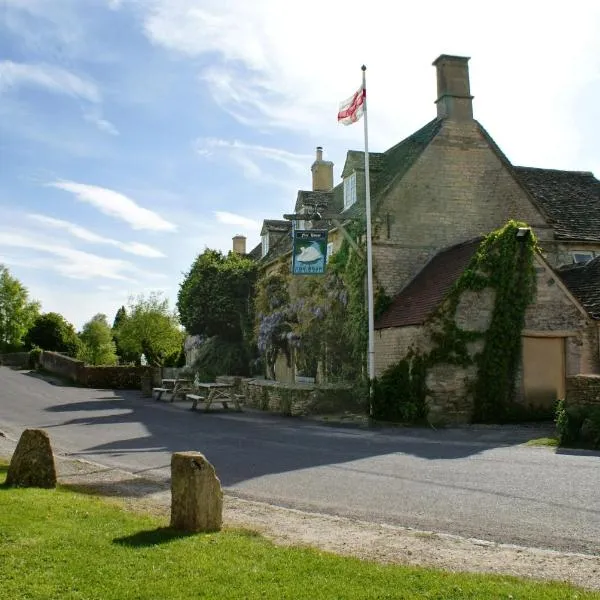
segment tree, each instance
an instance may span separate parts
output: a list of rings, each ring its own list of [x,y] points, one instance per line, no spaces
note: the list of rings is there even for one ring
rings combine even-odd
[[[160,293],[152,292],[148,296],[140,295],[136,298],[130,300],[126,318],[120,324],[118,330],[119,347],[125,352],[133,354],[139,359],[143,352],[150,365],[157,366],[162,366],[170,360],[176,360],[181,351],[184,335],[180,327],[176,314],[170,310],[168,300],[162,297]]]
[[[254,261],[233,252],[225,256],[219,251],[207,249],[198,256],[180,286],[177,305],[182,323],[190,335],[199,335],[206,337],[218,336],[226,340],[240,342],[249,337],[252,323],[252,297],[257,274],[257,267]]]
[[[64,353],[75,358],[79,350],[80,342],[73,325],[66,321],[63,316],[55,312],[48,312],[37,317],[33,325],[27,334],[25,340],[28,347],[32,347],[37,346],[44,350]]]
[[[80,334],[81,346],[77,357],[91,365],[115,365],[118,359],[112,330],[108,323],[106,315],[102,314],[97,314],[83,326],[82,332]]]
[[[112,335],[116,346],[116,350],[120,363],[134,363],[139,361],[140,357],[139,352],[128,351],[120,344],[120,337],[121,329],[128,317],[125,306],[121,306],[118,310],[114,318],[112,328]]]
[[[30,301],[28,291],[19,280],[10,275],[9,271],[4,265],[0,264],[0,352],[13,351],[20,349],[23,344],[24,337],[38,315],[40,307],[39,303],[35,301]]]

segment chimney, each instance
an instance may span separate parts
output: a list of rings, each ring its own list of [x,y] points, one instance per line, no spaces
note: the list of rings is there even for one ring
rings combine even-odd
[[[242,255],[246,255],[246,237],[242,235],[237,235],[233,237],[233,252]]]
[[[438,97],[436,101],[438,118],[446,118],[457,121],[473,120],[472,98],[470,91],[468,64],[469,58],[465,57],[446,55],[440,55],[433,63],[437,70],[437,89]]]
[[[312,177],[312,191],[331,191],[333,188],[333,162],[323,160],[323,149],[320,145],[316,150],[316,161],[311,165]]]

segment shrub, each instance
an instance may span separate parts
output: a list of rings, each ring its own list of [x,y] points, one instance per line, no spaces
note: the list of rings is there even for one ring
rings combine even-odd
[[[561,446],[574,446],[595,449],[600,449],[600,407],[596,406],[580,407],[566,407],[564,399],[557,403],[556,417],[555,419],[558,439]]]
[[[29,367],[32,369],[37,369],[40,365],[41,357],[42,353],[42,349],[36,346],[30,350],[29,355]]]
[[[409,423],[422,422],[427,418],[428,410],[426,399],[426,366],[424,356],[415,354],[388,367],[381,377],[374,382],[373,410],[373,418],[380,420]]]

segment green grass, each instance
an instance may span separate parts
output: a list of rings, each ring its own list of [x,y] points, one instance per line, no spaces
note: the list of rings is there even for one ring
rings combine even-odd
[[[67,600],[100,599],[104,600],[205,598],[216,599],[362,599],[506,599],[539,600],[600,599],[600,594],[581,591],[564,584],[545,584],[506,577],[450,573],[426,569],[375,564],[307,549],[277,547],[255,533],[230,530],[215,534],[184,535],[170,530],[164,521],[123,511],[104,500],[66,490],[12,489],[1,486],[0,491],[0,597],[12,600],[44,598]]]
[[[559,442],[558,438],[554,437],[542,437],[540,438],[535,438],[530,440],[525,443],[526,446],[538,446],[555,447],[559,447]]]

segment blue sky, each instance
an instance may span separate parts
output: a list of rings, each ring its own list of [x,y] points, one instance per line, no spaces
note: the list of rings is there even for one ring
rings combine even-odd
[[[61,312],[78,327],[99,311],[111,317],[129,296],[161,289],[174,303],[181,277],[204,246],[228,251],[234,234],[246,234],[250,250],[258,241],[261,221],[293,210],[297,189],[310,189],[310,167],[317,144],[325,147],[325,157],[334,161],[337,183],[347,149],[362,149],[362,126],[344,127],[336,124],[337,105],[360,85],[360,64],[368,64],[370,149],[381,152],[435,117],[435,72],[430,63],[441,53],[469,56],[475,114],[515,164],[600,172],[600,5],[594,0],[575,0],[567,4],[507,1],[500,3],[430,1],[407,9],[384,0],[287,3],[269,0],[0,0],[0,263],[5,263],[46,309]]]

